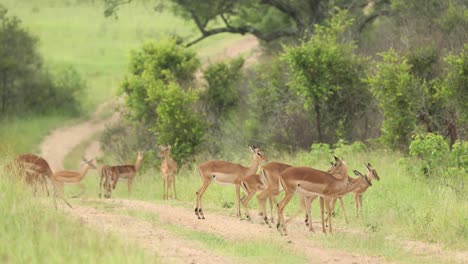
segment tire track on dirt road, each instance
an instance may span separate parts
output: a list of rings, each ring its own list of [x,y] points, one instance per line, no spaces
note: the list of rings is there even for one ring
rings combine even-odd
[[[89,207],[75,205],[73,209],[64,208],[66,213],[90,226],[99,232],[117,233],[124,241],[133,241],[149,252],[156,254],[162,263],[193,263],[214,264],[223,263],[229,264],[237,262],[226,257],[215,254],[203,248],[199,243],[183,239],[175,236],[170,232],[151,223],[124,215],[111,213]]]
[[[221,215],[210,212],[205,220],[198,220],[192,210],[184,208],[151,203],[143,201],[121,199],[103,200],[96,199],[95,201],[103,202],[117,206],[125,210],[131,210],[144,211],[157,214],[160,221],[176,225],[182,226],[189,229],[219,235],[227,239],[245,241],[256,239],[267,241],[275,241],[285,245],[294,252],[297,252],[307,257],[309,263],[385,263],[384,258],[366,256],[348,253],[333,249],[325,248],[307,237],[311,235],[321,235],[308,232],[303,224],[298,222],[290,223],[288,227],[289,233],[287,237],[281,237],[278,233],[275,228],[269,228],[264,225],[256,224],[260,222],[260,218],[254,217],[254,223],[242,221],[236,218]],[[320,230],[318,223],[314,223],[315,230]]]

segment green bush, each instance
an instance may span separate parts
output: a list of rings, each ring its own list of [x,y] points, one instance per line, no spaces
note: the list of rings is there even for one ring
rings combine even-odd
[[[429,133],[425,135],[416,135],[411,143],[409,147],[409,154],[414,157],[416,157],[424,161],[427,173],[433,175],[443,169],[443,164],[447,164],[447,159],[450,152],[449,146],[445,139],[440,135]]]
[[[21,21],[15,16],[7,16],[7,10],[0,5],[0,48],[0,82],[0,113],[5,115],[8,114],[20,114],[28,112],[37,113],[42,113],[50,111],[57,111],[75,113],[79,110],[80,103],[78,98],[80,94],[84,89],[86,85],[77,72],[71,67],[60,68],[56,71],[51,72],[47,69],[43,67],[42,59],[37,50],[37,39],[21,26]]]
[[[186,159],[195,152],[197,147],[201,144],[205,131],[205,124],[203,118],[193,109],[198,98],[196,92],[191,90],[185,92],[176,82],[170,82],[161,95],[161,99],[156,109],[158,117],[155,129],[159,143],[165,145],[172,145],[171,153],[173,158],[179,162]]]
[[[392,148],[406,150],[410,142],[412,134],[416,127],[416,111],[418,104],[417,100],[418,96],[418,85],[417,81],[410,73],[411,68],[406,59],[399,56],[395,50],[391,49],[381,54],[383,61],[376,63],[376,69],[374,73],[369,73],[368,81],[374,94],[378,99],[381,107],[384,113],[384,118],[382,128],[383,139],[386,144]]]
[[[212,113],[214,122],[215,124],[218,119],[223,117],[225,113],[232,109],[237,105],[240,98],[239,90],[237,84],[242,75],[241,71],[244,61],[242,57],[225,62],[220,62],[209,65],[204,71],[203,75],[205,80],[207,81],[207,86],[205,91],[202,95],[202,99],[207,106],[209,113]]]
[[[188,88],[193,80],[193,76],[200,64],[195,52],[178,45],[176,39],[171,38],[153,42],[145,43],[140,49],[132,51],[130,59],[129,75],[125,77],[121,85],[121,93],[126,94],[126,104],[135,120],[142,120],[147,123],[154,123],[157,117],[156,108],[159,103],[160,97],[158,94],[164,92],[159,89],[164,89],[169,82],[174,81],[178,82],[184,89]],[[151,97],[150,97],[148,88],[153,89]]]

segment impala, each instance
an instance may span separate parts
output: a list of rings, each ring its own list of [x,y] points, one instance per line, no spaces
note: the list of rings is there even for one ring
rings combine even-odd
[[[71,209],[72,207],[59,191],[57,192],[58,187],[58,183],[52,177],[53,173],[47,161],[41,157],[31,154],[23,154],[16,157],[14,161],[8,166],[9,170],[16,169],[16,172],[25,177],[27,181],[33,185],[34,189],[36,184],[40,182],[47,189],[47,178],[51,181],[53,188],[53,195],[54,205],[56,209],[57,207],[56,199],[58,195]],[[35,188],[34,191],[35,194]]]
[[[170,156],[170,152],[171,146],[169,145],[165,147],[159,146],[160,150],[160,154],[163,158],[160,169],[163,182],[163,199],[168,199],[169,197],[169,192],[171,188],[172,185],[173,188],[174,198],[177,199],[176,191],[176,187],[175,176],[178,170],[178,168],[177,164]]]
[[[323,204],[324,198],[332,198],[337,197],[358,187],[366,179],[362,177],[358,181],[351,183],[349,181],[347,171],[347,167],[345,162],[335,157],[336,162],[330,172],[330,173],[307,167],[292,167],[287,169],[280,173],[280,182],[285,192],[285,196],[278,205],[278,221],[277,228],[282,234],[286,235],[286,230],[283,212],[284,208],[292,198],[296,192],[298,192],[307,196],[316,195],[320,196],[320,203]],[[325,200],[325,204],[328,210],[329,232],[332,232],[330,204],[328,200]],[[310,208],[306,202],[306,211],[310,213]],[[322,216],[322,225],[324,225],[323,209],[321,212]],[[309,217],[309,225],[312,226],[312,225]]]
[[[367,172],[366,178],[368,179],[368,182],[362,184],[352,191],[353,192],[356,209],[356,214],[359,215],[359,211],[362,211],[362,197],[364,193],[368,188],[368,187],[372,186],[372,180],[376,180],[379,181],[380,179],[375,169],[373,169],[370,163],[366,163],[368,164],[363,164],[366,166]],[[340,205],[343,210],[344,216],[346,220],[346,224],[348,221],[344,205],[341,195],[341,197],[335,198],[332,199],[331,204],[331,209],[333,213],[336,203],[337,198],[340,201]],[[360,172],[356,172],[358,173],[362,175]]]
[[[258,148],[254,146],[249,146],[250,149],[253,155],[252,160],[252,165],[249,167],[245,167],[241,165],[219,160],[213,160],[207,161],[199,165],[199,172],[202,179],[202,185],[196,193],[197,197],[196,202],[195,213],[199,219],[205,219],[202,210],[202,205],[201,201],[204,193],[213,180],[214,181],[220,184],[224,184],[235,185],[237,205],[237,216],[241,217],[240,206],[240,186],[243,178],[249,175],[255,174],[261,161],[267,161],[267,159],[262,151]]]
[[[96,167],[93,162],[93,160],[87,160],[87,159],[83,157],[82,159],[85,164],[84,165],[79,172],[77,171],[67,171],[69,170],[59,171],[53,173],[52,177],[58,184],[59,190],[62,195],[63,195],[63,189],[65,184],[77,184],[81,189],[81,193],[78,195],[74,196],[74,198],[78,197],[84,193],[86,187],[80,182],[83,180],[90,168],[95,169],[96,169]]]
[[[99,197],[101,197],[101,192],[102,182],[105,178],[104,187],[107,193],[105,195],[106,198],[110,198],[111,192],[111,188],[114,190],[119,179],[128,179],[128,193],[131,194],[132,185],[136,175],[140,168],[144,155],[143,151],[137,151],[137,159],[134,165],[124,165],[110,166],[106,165],[101,168],[101,172],[100,187]]]
[[[309,223],[310,215],[310,206],[313,201],[319,196],[317,195],[314,195],[310,196],[304,196],[303,198],[304,204],[306,208],[306,217],[305,222],[308,227],[311,222],[311,219]],[[348,223],[348,219],[346,213],[346,212],[342,198],[346,193],[342,195],[335,198],[328,199],[327,197],[326,201],[331,204],[330,205],[331,210],[331,214],[333,214],[335,205],[336,204],[336,200],[339,199],[341,207],[342,207],[346,222],[347,223]],[[372,186],[372,184],[367,174],[365,177],[363,174],[356,170],[352,170],[356,176],[360,176],[364,178],[366,182],[362,182],[361,185],[352,191],[353,192],[361,188],[366,188],[367,190],[367,187]],[[358,178],[353,178],[349,177],[349,182],[352,183],[361,180]],[[325,219],[325,222],[329,221],[328,220],[328,215]],[[321,211],[323,211],[323,207],[321,204]],[[313,230],[312,226],[311,225],[310,228],[312,232]],[[321,229],[324,229],[323,225]]]
[[[261,213],[264,217],[264,220],[267,225],[271,227],[269,223],[265,206],[266,199],[269,198],[270,202],[271,222],[273,223],[273,208],[272,203],[277,204],[276,196],[278,196],[282,190],[282,186],[281,186],[279,181],[280,177],[280,173],[286,169],[293,166],[287,164],[276,162],[271,162],[262,167],[261,173],[262,177],[267,184],[267,187],[256,197],[258,198],[261,211]]]
[[[262,191],[266,189],[267,185],[264,179],[261,175],[257,174],[253,174],[247,176],[242,180],[241,185],[244,189],[247,195],[243,198],[241,198],[241,202],[245,209],[246,213],[246,218],[250,220],[251,218],[248,209],[248,204],[251,199],[255,194],[258,191]],[[272,203],[270,198],[270,204]]]

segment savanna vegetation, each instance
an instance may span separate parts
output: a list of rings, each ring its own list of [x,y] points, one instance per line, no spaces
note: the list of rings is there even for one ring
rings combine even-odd
[[[210,159],[221,159],[245,165],[251,164],[247,144],[259,145],[270,160],[326,170],[333,154],[344,158],[350,169],[364,170],[364,163],[370,162],[381,178],[364,196],[364,210],[361,217],[355,217],[351,197],[344,198],[351,219],[349,228],[359,232],[344,232],[328,237],[312,234],[310,239],[328,246],[401,262],[450,261],[441,256],[434,260],[408,253],[403,242],[415,239],[439,244],[447,250],[468,250],[468,193],[466,165],[468,161],[468,44],[467,2],[460,0],[402,1],[398,0],[350,1],[206,1],[202,3],[178,0],[130,1],[10,1],[1,10],[0,42],[4,44],[0,50],[0,78],[2,122],[0,153],[8,153],[8,157],[21,152],[32,152],[45,134],[71,117],[88,113],[99,103],[116,94],[125,100],[125,115],[120,122],[108,128],[100,137],[105,155],[100,161],[104,163],[134,163],[137,150],[145,150],[144,164],[135,181],[132,196],[120,183],[112,197],[122,197],[193,208],[195,193],[201,185],[197,164]],[[94,256],[110,262],[142,262],[152,257],[127,245],[119,244],[110,252],[101,253],[102,239],[84,227],[76,229],[70,227],[73,220],[41,206],[24,190],[9,181],[0,181],[6,200],[2,198],[6,224],[17,226],[1,233],[12,238],[22,228],[10,216],[11,210],[22,221],[21,226],[38,226],[22,232],[18,244],[34,235],[34,244],[41,245],[63,239]],[[203,64],[205,56],[243,34],[251,34],[261,40],[262,54],[254,64],[247,65],[242,57]],[[157,145],[170,145],[180,169],[177,178],[178,201],[163,202]],[[204,196],[208,216],[215,213],[235,214],[234,188],[211,186]],[[17,255],[16,249],[5,244],[0,247],[0,256],[15,262],[29,261],[39,253],[38,263],[48,250],[30,245],[30,254]],[[97,178],[88,177],[86,197],[96,197]],[[300,208],[296,197],[285,209],[290,216],[296,215]],[[81,146],[66,161],[76,166]],[[345,226],[340,209],[336,214],[337,226]],[[206,243],[229,243],[206,236]],[[70,257],[64,254],[56,254],[54,263]],[[190,231],[179,230],[186,237],[198,236]],[[85,234],[86,240],[72,235],[77,232]],[[56,232],[60,225],[68,226],[63,232]],[[73,12],[77,19],[65,23]],[[314,206],[313,217],[318,216],[318,206]]]

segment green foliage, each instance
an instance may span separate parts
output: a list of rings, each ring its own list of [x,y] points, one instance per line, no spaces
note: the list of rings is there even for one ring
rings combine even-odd
[[[448,63],[448,71],[446,81],[445,90],[443,91],[447,96],[449,98],[450,102],[454,102],[457,110],[460,116],[460,120],[464,123],[465,126],[468,126],[468,58],[468,44],[465,44],[463,50],[457,55],[450,55],[445,59]]]
[[[57,72],[51,73],[42,67],[42,59],[37,51],[37,39],[21,26],[21,22],[16,16],[7,16],[7,10],[0,5],[0,54],[0,110],[2,114],[11,113],[18,114],[26,112],[42,113],[53,110],[64,110],[70,112],[77,112],[79,108],[79,102],[78,97],[85,88],[85,84],[77,72],[71,67],[61,69]]]
[[[155,110],[159,102],[160,98],[159,94],[164,92],[165,84],[171,81],[176,80],[181,86],[185,87],[189,85],[193,78],[193,76],[200,63],[195,53],[178,45],[175,39],[170,38],[154,42],[145,43],[140,49],[132,51],[130,61],[129,76],[126,76],[121,85],[121,92],[126,95],[126,104],[132,113],[132,117],[137,120],[141,119],[148,123],[154,122],[157,117]],[[151,95],[150,97],[148,87],[152,87]]]
[[[191,90],[185,92],[176,82],[171,82],[165,87],[156,110],[158,117],[155,129],[158,138],[158,142],[163,145],[167,145],[171,144],[173,146],[171,152],[173,158],[177,161],[183,161],[192,155],[200,144],[205,133],[205,124],[203,119],[194,109],[194,105],[198,98],[196,92]]]
[[[226,113],[237,105],[240,98],[238,87],[236,86],[242,76],[241,69],[244,63],[244,59],[240,57],[230,61],[213,63],[206,68],[203,74],[204,78],[207,82],[207,86],[205,91],[202,96],[202,100],[206,102],[208,108],[208,112],[213,114],[215,120],[219,120]]]
[[[441,164],[446,164],[448,156],[450,152],[449,146],[445,139],[440,135],[429,133],[426,135],[416,135],[411,143],[409,147],[409,154],[412,156],[417,157],[421,159],[425,162],[428,173],[432,175],[439,171]]]
[[[409,144],[411,136],[416,126],[415,112],[417,108],[419,95],[418,92],[418,85],[417,81],[410,73],[411,68],[406,59],[400,57],[392,48],[388,51],[381,54],[383,61],[376,63],[376,71],[368,77],[368,81],[374,94],[379,101],[379,103],[384,113],[384,120],[382,126],[382,130],[384,142],[389,146],[395,149],[406,149]]]
[[[354,43],[343,41],[343,34],[348,29],[352,22],[347,16],[347,11],[340,11],[323,25],[315,25],[315,34],[307,41],[302,42],[300,46],[286,47],[282,58],[288,65],[290,69],[290,78],[287,83],[300,96],[304,98],[304,110],[313,108],[315,112],[315,124],[317,131],[317,141],[334,141],[334,137],[326,139],[325,135],[333,135],[341,121],[342,130],[349,132],[353,120],[368,108],[371,103],[371,97],[367,88],[361,79],[365,71],[365,59],[354,54],[355,47]],[[354,111],[348,111],[349,107]]]

